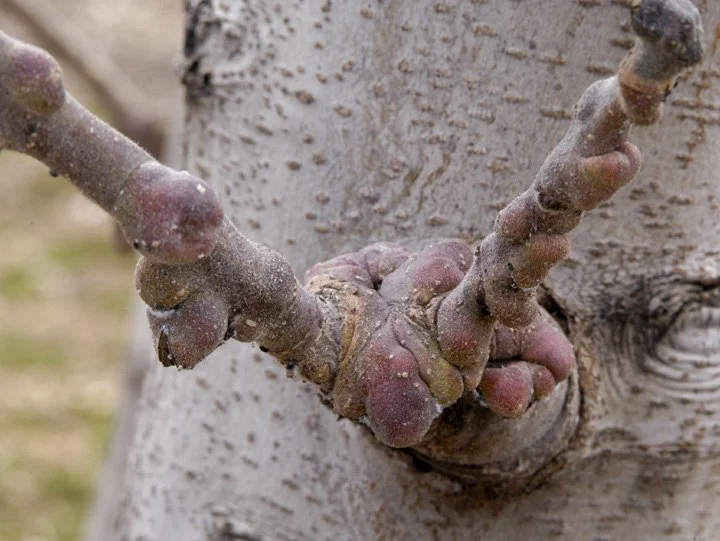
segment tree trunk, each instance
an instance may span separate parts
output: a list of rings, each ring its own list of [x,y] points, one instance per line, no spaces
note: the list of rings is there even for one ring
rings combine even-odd
[[[555,473],[540,486],[512,496],[466,485],[427,468],[404,452],[382,447],[363,428],[336,416],[303,383],[286,379],[280,367],[254,347],[229,343],[192,371],[178,372],[155,366],[147,378],[117,516],[96,539],[159,540],[494,539],[714,539],[720,524],[720,424],[720,345],[719,156],[713,143],[720,121],[719,3],[699,0],[707,33],[708,57],[669,98],[664,120],[654,127],[634,130],[632,139],[644,152],[644,168],[636,182],[587,218],[573,237],[573,256],[552,273],[545,286],[567,323],[578,357],[582,403],[580,424],[569,446],[548,467]],[[528,186],[546,156],[566,130],[573,103],[591,82],[613,72],[633,40],[627,22],[630,0],[513,0],[351,2],[300,0],[290,3],[189,0],[184,81],[187,87],[186,167],[213,184],[228,214],[243,232],[287,255],[299,275],[312,264],[381,239],[413,245],[422,239],[457,236],[473,242],[489,232],[497,211]]]

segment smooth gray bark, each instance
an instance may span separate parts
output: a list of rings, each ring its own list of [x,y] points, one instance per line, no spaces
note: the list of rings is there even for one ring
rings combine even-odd
[[[493,498],[435,473],[419,474],[406,454],[381,447],[360,427],[336,418],[301,382],[286,380],[282,370],[254,347],[229,343],[192,371],[177,372],[156,366],[148,374],[117,513],[97,539],[159,540],[236,539],[569,539],[713,539],[720,524],[720,426],[716,421],[720,403],[720,275],[717,128],[720,124],[720,61],[711,41],[707,59],[669,99],[665,120],[653,128],[633,130],[633,139],[646,158],[640,177],[602,209],[589,215],[575,236],[572,257],[552,273],[546,285],[567,319],[578,356],[583,403],[581,425],[569,448],[557,458],[554,478],[527,494]],[[288,256],[299,274],[314,263],[381,239],[409,243],[435,237],[481,238],[489,230],[497,211],[526,187],[567,126],[570,109],[588,83],[614,70],[628,46],[627,1],[479,0],[464,2],[236,2],[193,0],[189,3],[186,78],[189,93],[185,146],[187,167],[213,184],[234,222],[254,240],[265,242]],[[710,41],[720,23],[720,4],[698,1]]]

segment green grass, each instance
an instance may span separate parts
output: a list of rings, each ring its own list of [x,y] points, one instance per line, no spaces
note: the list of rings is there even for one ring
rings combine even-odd
[[[18,369],[36,366],[58,367],[67,361],[66,350],[57,340],[15,332],[0,331],[0,367],[5,368],[14,368]]]
[[[112,415],[131,294],[134,258],[114,252],[109,219],[98,226],[92,203],[81,200],[67,180],[51,177],[30,160],[3,151],[0,156],[0,189],[11,197],[0,198],[0,230],[8,258],[0,255],[0,541],[74,541],[79,539],[101,464],[107,451],[112,428]]]
[[[128,282],[128,287],[124,289],[118,290],[114,289],[94,288],[81,293],[82,297],[91,297],[84,300],[93,304],[95,309],[100,310],[107,314],[124,316],[128,311],[130,305],[131,295],[131,291],[130,282]]]
[[[21,267],[13,267],[0,272],[0,297],[4,297],[8,299],[18,299],[29,298],[36,299],[38,295],[37,287],[34,279],[28,270]]]
[[[53,260],[67,270],[76,271],[86,268],[90,265],[94,265],[111,263],[119,261],[121,258],[112,247],[109,238],[100,236],[92,236],[69,240],[63,243],[53,246],[49,249],[48,254]]]
[[[92,495],[94,478],[88,476],[84,469],[74,470],[62,466],[50,465],[36,460],[21,460],[11,464],[3,474],[22,484],[25,494],[13,496],[13,489],[0,491],[0,539],[8,541],[30,539],[61,541],[75,541],[82,530],[86,503]],[[34,478],[40,481],[36,484],[31,483]]]
[[[53,177],[47,173],[43,173],[35,176],[24,193],[26,204],[34,206],[42,206],[72,194],[74,189],[67,179],[59,177]]]
[[[132,297],[134,257],[114,254],[109,219],[103,220],[100,212],[80,196],[67,179],[50,177],[47,167],[28,157],[5,150],[0,153],[0,345],[0,541],[73,541],[80,539],[85,516],[108,445],[122,367],[129,304]],[[111,3],[94,0],[87,2],[63,1],[69,15],[88,12],[99,35],[108,35],[108,42],[97,45],[121,65],[142,67],[130,77],[166,63],[182,24],[182,11],[131,0],[133,9],[110,9]],[[102,116],[98,100],[81,74],[66,70],[68,84],[77,99]],[[30,28],[20,28],[16,19],[4,17],[8,32],[26,34]],[[140,30],[155,27],[160,19],[170,30],[153,34]],[[157,73],[157,79],[165,78],[168,91],[177,83],[171,74]],[[148,36],[147,41],[125,40],[123,36]],[[155,112],[163,112],[162,97]],[[134,49],[145,53],[138,58]]]

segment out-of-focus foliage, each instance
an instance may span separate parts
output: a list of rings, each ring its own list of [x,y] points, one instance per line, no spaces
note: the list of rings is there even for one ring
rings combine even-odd
[[[51,177],[43,166],[24,156],[0,151],[0,541],[74,541],[79,538],[111,434],[113,416],[118,399],[127,330],[127,316],[133,292],[132,278],[135,257],[114,251],[112,225],[106,215],[84,199],[64,179]],[[175,104],[178,82],[172,70],[171,57],[182,49],[182,2],[175,0],[109,2],[105,0],[50,0],[46,3],[26,0],[24,6],[53,4],[98,44],[95,53],[107,54],[121,69],[121,75],[138,81],[152,109],[166,111]],[[0,28],[14,36],[49,49],[62,64],[70,91],[97,114],[104,113],[97,108],[102,101],[78,72],[11,6],[24,0],[14,0],[0,7]]]

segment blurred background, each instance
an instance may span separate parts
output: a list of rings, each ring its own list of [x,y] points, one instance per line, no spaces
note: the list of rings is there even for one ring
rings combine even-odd
[[[83,198],[62,178],[51,178],[46,168],[29,158],[5,151],[0,152],[0,541],[66,541],[79,539],[112,431],[128,349],[129,316],[134,290],[132,283],[135,255],[123,250],[108,216]],[[68,89],[88,108],[140,142],[154,154],[160,154],[169,119],[179,114],[181,88],[172,66],[177,63],[182,44],[183,0],[0,0],[0,31],[50,50],[63,67]]]

